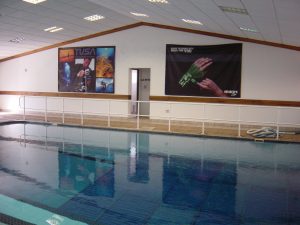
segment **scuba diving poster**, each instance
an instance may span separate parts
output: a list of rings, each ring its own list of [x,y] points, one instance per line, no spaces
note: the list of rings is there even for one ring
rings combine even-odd
[[[165,95],[191,96],[222,97],[240,98],[241,92],[241,68],[242,48],[242,44],[238,43],[234,44],[213,45],[205,46],[169,45],[166,46],[166,63],[165,86]]]
[[[100,93],[114,93],[114,82],[115,60],[115,47],[76,47],[72,48],[58,48],[58,92],[77,92]]]

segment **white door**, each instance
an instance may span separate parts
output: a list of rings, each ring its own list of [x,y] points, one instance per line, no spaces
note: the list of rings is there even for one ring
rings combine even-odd
[[[149,117],[150,111],[150,105],[148,102],[150,98],[150,68],[141,68],[137,69],[130,69],[131,79],[131,100],[130,113],[135,115],[139,114],[143,117]],[[136,102],[139,101],[139,104]]]

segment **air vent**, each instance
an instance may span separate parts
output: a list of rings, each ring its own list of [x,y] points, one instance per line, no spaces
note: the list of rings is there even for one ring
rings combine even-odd
[[[225,6],[219,6],[219,7],[223,12],[232,13],[247,15],[248,15],[248,11],[246,9],[242,8],[227,7]]]

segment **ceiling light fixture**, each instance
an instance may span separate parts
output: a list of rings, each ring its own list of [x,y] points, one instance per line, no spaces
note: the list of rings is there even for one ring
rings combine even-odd
[[[26,39],[23,37],[16,37],[16,38],[9,40],[9,42],[14,43],[20,43],[22,41]]]
[[[92,15],[84,18],[85,20],[92,21],[96,21],[102,19],[106,18],[105,17],[101,15],[99,15],[95,14],[97,15]]]
[[[253,32],[257,33],[259,32],[255,29],[248,28],[242,27],[241,27],[238,29],[249,32]]]
[[[47,0],[22,0],[25,2],[33,4],[38,4]]]
[[[201,25],[203,25],[203,23],[199,22],[201,21],[187,19],[183,19],[181,20],[187,23]]]
[[[45,31],[49,31],[57,28],[58,27],[54,26],[52,27],[50,27],[43,30]]]
[[[246,15],[248,15],[248,11],[246,9],[242,8],[229,7],[223,6],[219,6],[219,7],[223,12],[234,13]]]
[[[149,2],[156,3],[168,4],[169,2],[166,0],[148,0]]]
[[[135,16],[144,17],[150,17],[146,14],[144,14],[135,12],[131,12],[129,13]]]
[[[57,29],[53,29],[48,32],[55,32],[63,30],[63,28],[55,28]]]
[[[56,32],[64,29],[60,27],[52,26],[54,27],[51,27],[44,29],[44,31],[49,32]]]

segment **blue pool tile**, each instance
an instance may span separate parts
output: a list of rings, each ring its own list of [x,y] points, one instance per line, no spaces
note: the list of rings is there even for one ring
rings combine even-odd
[[[244,215],[245,220],[250,220],[262,222],[277,223],[282,223],[288,221],[288,217],[287,204],[288,206],[287,197],[287,193],[284,191],[279,191],[274,189],[258,187],[254,187],[250,189],[245,198],[245,211]]]
[[[190,209],[192,208],[179,207],[171,205],[165,204],[163,204],[156,208],[153,214],[149,220],[148,220],[147,224],[158,224],[162,225],[167,224],[177,225],[188,224],[193,224],[195,218],[198,213],[198,210]]]
[[[205,212],[201,212],[195,222],[194,225],[240,225],[241,223],[241,219],[239,218],[234,217],[222,214],[207,212],[203,211]]]
[[[69,215],[74,218],[85,221],[96,221],[101,213],[103,213],[105,209],[99,206],[95,200],[83,198],[81,197],[74,197],[69,201],[61,207],[58,209],[65,215]]]
[[[299,225],[299,223],[295,223],[287,221],[288,220],[281,221],[277,221],[261,220],[245,219],[244,220],[241,224],[242,225]]]
[[[237,177],[235,165],[231,164],[224,166],[223,170],[216,176],[213,182],[223,184],[236,186],[237,180],[236,182]]]
[[[133,196],[136,198],[141,198],[145,200],[146,201],[157,203],[157,202],[161,202],[162,197],[160,193],[152,190],[154,189],[150,189],[146,186],[142,186],[142,184],[139,185],[141,186],[131,185],[124,186],[122,187],[118,186],[115,188],[119,190],[118,194],[122,193],[122,197],[124,195]]]
[[[19,199],[24,199],[31,202],[41,202],[44,206],[55,208],[60,206],[66,202],[70,199],[70,197],[60,192],[53,188],[42,183],[38,183],[35,179],[30,179],[26,175],[18,173],[17,172],[13,173],[4,172],[0,170],[1,183],[0,188],[0,192],[8,195],[13,196]]]
[[[154,218],[156,217],[152,218],[145,224],[148,225],[175,225],[179,224],[178,225],[182,223],[176,223],[176,221],[162,219],[160,218]]]
[[[108,210],[106,210],[104,214],[98,219],[97,224],[106,225],[121,225],[119,224],[126,225],[136,225],[143,224],[143,221],[138,218],[132,216],[119,212]]]
[[[97,179],[92,183],[91,183],[84,189],[79,193],[86,195],[87,196],[95,196],[95,197],[99,196],[103,196],[113,198],[115,194],[114,177],[114,171],[112,170],[107,170],[102,176]]]
[[[236,215],[235,208],[235,204],[236,190],[234,186],[230,185],[222,184],[218,184],[218,183],[212,185],[209,193],[208,194],[207,198],[205,203],[201,209],[206,211],[227,215],[233,217]]]
[[[109,208],[105,210],[97,221],[100,224],[109,224],[107,225],[116,224],[131,224],[131,225],[135,224],[139,225],[141,224],[145,224],[146,222],[151,216],[153,212],[157,207],[157,203],[148,201],[140,197],[129,195],[125,195],[113,203]]]
[[[297,219],[297,220],[300,225],[300,191],[289,191],[288,200],[288,213],[289,217]]]

